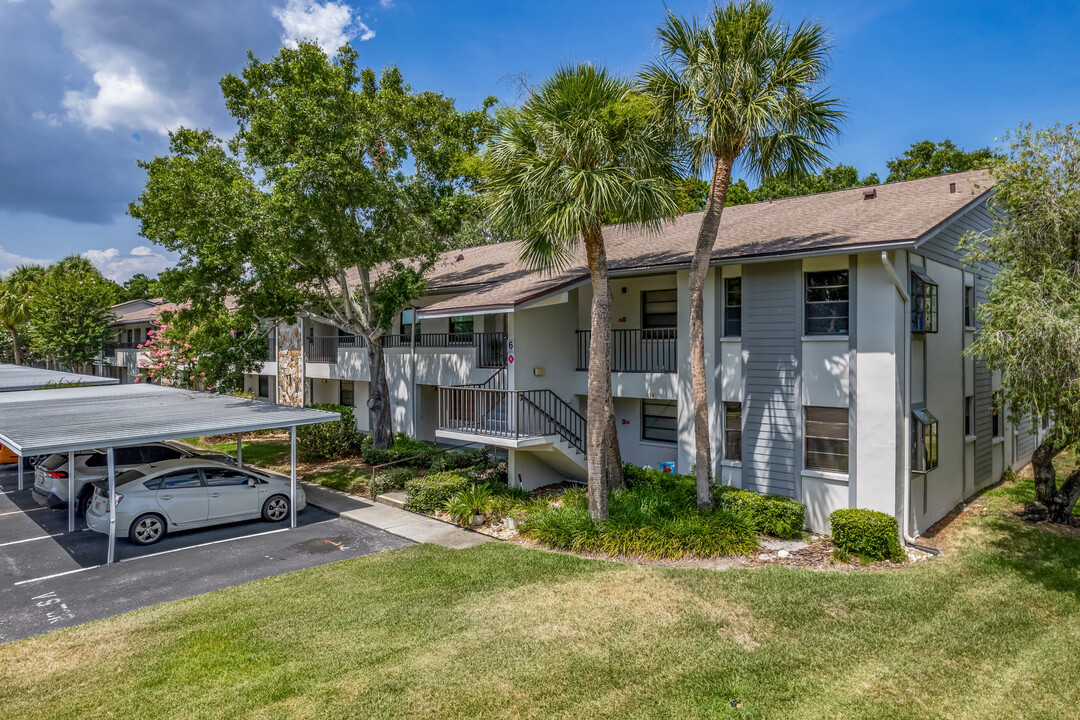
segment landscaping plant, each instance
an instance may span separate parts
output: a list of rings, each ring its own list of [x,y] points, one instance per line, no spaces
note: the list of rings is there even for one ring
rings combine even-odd
[[[868,561],[879,560],[889,560],[895,562],[904,562],[907,556],[901,546],[896,518],[881,512],[865,509],[840,509],[833,512],[830,517],[834,545],[841,551]]]
[[[297,427],[297,454],[299,459],[307,462],[338,459],[358,453],[364,436],[358,431],[352,407],[332,404],[316,404],[308,407],[339,413],[341,418],[335,422],[305,425]]]
[[[785,539],[796,539],[802,536],[805,523],[805,505],[791,498],[776,495],[759,493],[727,486],[714,486],[713,492],[716,508],[744,514],[750,519],[757,532]]]
[[[436,473],[414,478],[406,483],[405,488],[407,506],[412,510],[426,514],[432,514],[444,508],[448,500],[469,487],[470,483],[466,478],[459,474],[446,472]]]
[[[447,501],[442,509],[461,525],[470,525],[474,516],[487,514],[490,510],[493,497],[491,489],[485,485],[474,485],[456,494]]]

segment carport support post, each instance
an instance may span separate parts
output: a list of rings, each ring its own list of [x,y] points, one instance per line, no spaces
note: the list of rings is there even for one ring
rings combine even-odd
[[[110,446],[106,451],[107,459],[107,466],[109,486],[109,537],[107,561],[110,564],[114,562],[115,556],[116,522],[116,497],[114,451]]]
[[[290,451],[291,457],[290,461],[291,469],[290,498],[291,527],[296,528],[296,498],[297,476],[296,468],[297,464],[296,441],[296,425],[290,427]]]
[[[18,468],[17,472],[18,480],[18,490],[21,491],[24,489],[24,478],[23,463],[23,459],[20,454],[18,457]]]
[[[237,463],[238,467],[243,468],[242,449],[242,433],[237,433],[237,448],[236,453]]]
[[[75,475],[75,453],[69,450],[68,458],[68,532],[73,532],[75,528],[75,512],[76,498],[74,497]]]

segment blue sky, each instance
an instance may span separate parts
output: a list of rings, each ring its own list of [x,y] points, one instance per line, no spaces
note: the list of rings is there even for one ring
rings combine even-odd
[[[248,49],[265,59],[292,36],[317,37],[327,45],[348,36],[370,67],[397,64],[414,88],[441,91],[472,107],[491,94],[512,102],[517,96],[505,76],[522,73],[537,82],[560,63],[589,60],[630,75],[655,54],[654,27],[663,18],[665,3],[656,0],[519,2],[378,0],[365,3],[303,0],[0,0],[0,273],[19,262],[52,260],[71,253],[85,253],[111,277],[122,280],[138,271],[156,273],[172,259],[137,235],[137,225],[123,213],[140,191],[143,177],[134,161],[165,152],[165,130],[185,123],[229,135],[234,127],[223,109],[217,82],[224,73],[239,71]],[[829,86],[847,102],[849,118],[832,158],[884,176],[885,162],[917,140],[948,138],[969,149],[995,144],[1004,131],[1028,120],[1038,125],[1076,121],[1080,104],[1080,72],[1074,39],[1080,32],[1080,4],[1072,2],[834,1],[828,2],[776,1],[777,12],[790,22],[813,16],[828,26],[836,48]],[[706,13],[707,2],[670,0],[665,5],[678,14]]]

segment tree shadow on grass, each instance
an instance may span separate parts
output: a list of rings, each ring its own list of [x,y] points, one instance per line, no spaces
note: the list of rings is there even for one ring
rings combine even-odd
[[[987,521],[986,529],[993,535],[993,539],[987,544],[985,552],[977,554],[979,561],[993,570],[1000,570],[1014,573],[1049,590],[1070,595],[1080,601],[1080,538],[1065,536],[1006,517],[998,517]]]

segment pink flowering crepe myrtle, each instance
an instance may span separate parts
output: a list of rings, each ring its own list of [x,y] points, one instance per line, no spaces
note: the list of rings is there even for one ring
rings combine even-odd
[[[165,313],[186,309],[191,306],[181,305],[168,310],[158,309],[150,311],[148,315],[155,327],[147,331],[146,341],[137,347],[145,352],[138,356],[138,365],[141,370],[145,370],[151,381],[164,385],[191,388],[197,388],[201,377],[205,377],[205,372],[198,376],[194,374],[195,357],[191,357],[192,346],[181,337],[173,336],[176,331],[171,323],[164,321]]]

